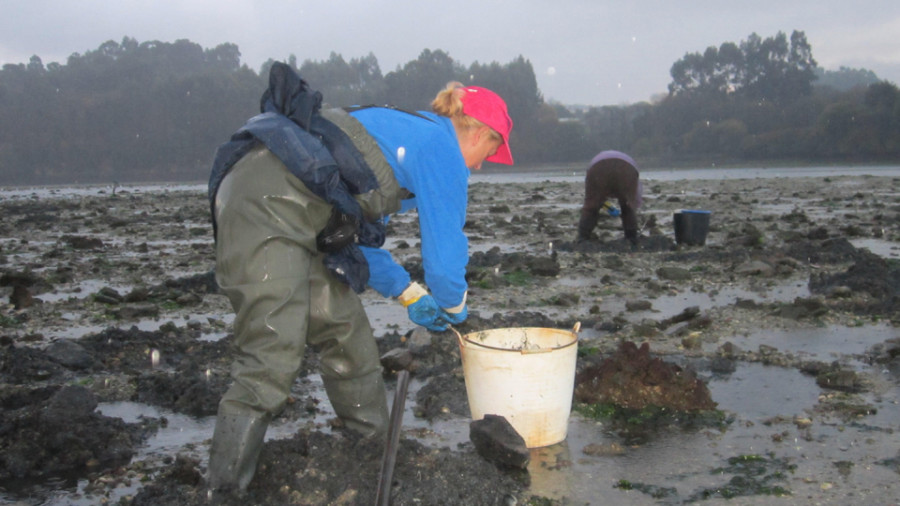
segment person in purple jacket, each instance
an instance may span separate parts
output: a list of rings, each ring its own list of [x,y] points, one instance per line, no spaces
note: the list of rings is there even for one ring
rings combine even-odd
[[[578,226],[578,240],[589,240],[598,221],[600,210],[605,209],[614,216],[619,214],[626,239],[636,246],[639,237],[636,210],[642,206],[642,187],[636,162],[628,155],[619,151],[607,150],[599,153],[592,160],[585,179],[585,197]],[[615,198],[618,202],[620,210],[616,209],[606,202],[611,198]]]

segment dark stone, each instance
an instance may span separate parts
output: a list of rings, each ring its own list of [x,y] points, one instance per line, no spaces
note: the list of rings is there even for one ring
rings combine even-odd
[[[102,287],[94,296],[94,300],[101,303],[114,305],[122,302],[123,298],[116,290],[110,287]]]
[[[101,239],[82,236],[75,236],[67,235],[62,237],[62,240],[66,242],[71,248],[80,250],[87,249],[100,249],[103,247],[103,243]]]
[[[138,319],[144,317],[155,317],[159,315],[159,308],[153,304],[133,304],[122,307],[118,309],[116,314],[117,318],[125,320]]]
[[[652,309],[652,304],[650,301],[642,300],[628,300],[625,304],[626,309],[631,312],[642,311],[647,311]]]
[[[60,340],[52,343],[46,348],[45,352],[50,359],[68,368],[78,370],[90,368],[94,363],[93,357],[83,347],[76,343],[68,340]]]
[[[486,414],[483,419],[470,422],[470,439],[473,443],[478,454],[487,460],[501,466],[525,469],[530,461],[530,453],[523,438],[508,421],[504,416]]]
[[[411,350],[400,348],[391,350],[381,356],[381,363],[384,368],[389,371],[393,371],[408,370],[413,360]]]
[[[679,281],[690,280],[692,276],[690,272],[686,269],[678,267],[665,266],[657,269],[656,273],[659,278],[662,279],[674,281]]]
[[[855,371],[836,368],[831,369],[819,373],[816,378],[816,382],[820,387],[825,388],[853,393],[865,391],[865,384],[861,378]]]
[[[734,360],[725,357],[719,356],[713,358],[710,363],[710,369],[713,373],[724,374],[728,374],[733,373],[736,369],[736,364]]]
[[[47,409],[42,413],[44,421],[48,421],[61,422],[67,420],[73,421],[84,418],[92,413],[98,405],[98,401],[92,392],[86,388],[81,386],[65,386],[56,392],[49,400],[47,404]]]
[[[700,314],[699,306],[691,306],[686,308],[680,313],[660,322],[660,327],[665,328],[671,325],[691,320]]]
[[[556,257],[533,257],[530,266],[530,272],[535,275],[539,276],[552,277],[559,275],[561,269]]]
[[[30,290],[26,286],[19,284],[15,284],[11,295],[10,296],[10,302],[16,310],[24,309],[33,306],[36,300],[32,295]]]

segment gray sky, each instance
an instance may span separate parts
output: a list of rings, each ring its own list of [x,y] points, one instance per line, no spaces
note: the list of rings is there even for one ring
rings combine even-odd
[[[125,35],[139,41],[188,39],[208,49],[227,42],[238,44],[244,62],[256,71],[267,58],[285,59],[294,53],[299,60],[325,60],[333,50],[348,60],[374,53],[384,74],[417,57],[423,49],[442,50],[467,67],[472,62],[505,64],[521,55],[532,63],[544,99],[570,104],[617,105],[641,101],[666,92],[671,64],[690,52],[700,52],[724,42],[740,42],[754,32],[763,38],[804,30],[820,67],[833,71],[842,66],[872,70],[881,78],[900,84],[900,0],[756,0],[675,2],[671,0],[447,0],[440,2],[421,0],[154,0],[0,0],[0,64],[25,63],[36,54],[46,63],[65,63],[69,55],[93,50],[109,39],[120,43]]]

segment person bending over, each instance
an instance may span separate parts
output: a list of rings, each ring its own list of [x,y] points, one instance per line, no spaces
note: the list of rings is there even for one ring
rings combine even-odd
[[[636,246],[638,242],[637,210],[642,204],[642,187],[636,162],[628,155],[619,151],[607,150],[599,153],[592,160],[585,179],[585,199],[581,211],[578,227],[578,241],[589,240],[598,221],[600,211],[605,209],[615,216],[615,210],[606,201],[611,198],[617,199],[620,210],[619,214],[626,239]]]
[[[504,100],[488,89],[451,83],[435,96],[431,111],[408,112],[389,107],[320,109],[322,97],[285,64],[273,65],[269,85],[261,100],[261,110],[218,149],[210,178],[209,194],[216,245],[216,280],[235,310],[234,339],[237,351],[231,370],[232,382],[219,404],[208,465],[208,485],[214,494],[242,494],[253,478],[269,421],[283,409],[300,370],[306,345],[318,351],[324,388],[336,415],[347,428],[368,437],[383,437],[387,431],[388,412],[379,354],[373,331],[358,294],[368,286],[404,305],[412,322],[438,332],[466,320],[468,242],[464,233],[469,169],[479,169],[485,160],[512,165],[508,141],[512,125]],[[382,248],[388,215],[417,208],[426,287],[411,281],[409,274]]]

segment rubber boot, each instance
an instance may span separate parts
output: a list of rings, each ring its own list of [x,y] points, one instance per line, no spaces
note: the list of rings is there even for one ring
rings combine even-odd
[[[268,418],[259,416],[218,414],[210,451],[208,481],[210,491],[214,494],[240,494],[244,492],[255,474],[258,461],[268,424]]]
[[[386,435],[389,422],[386,393],[381,371],[379,370],[360,377],[348,379],[334,378],[322,378],[329,399],[336,414],[348,428],[366,437],[375,436],[380,437]]]

